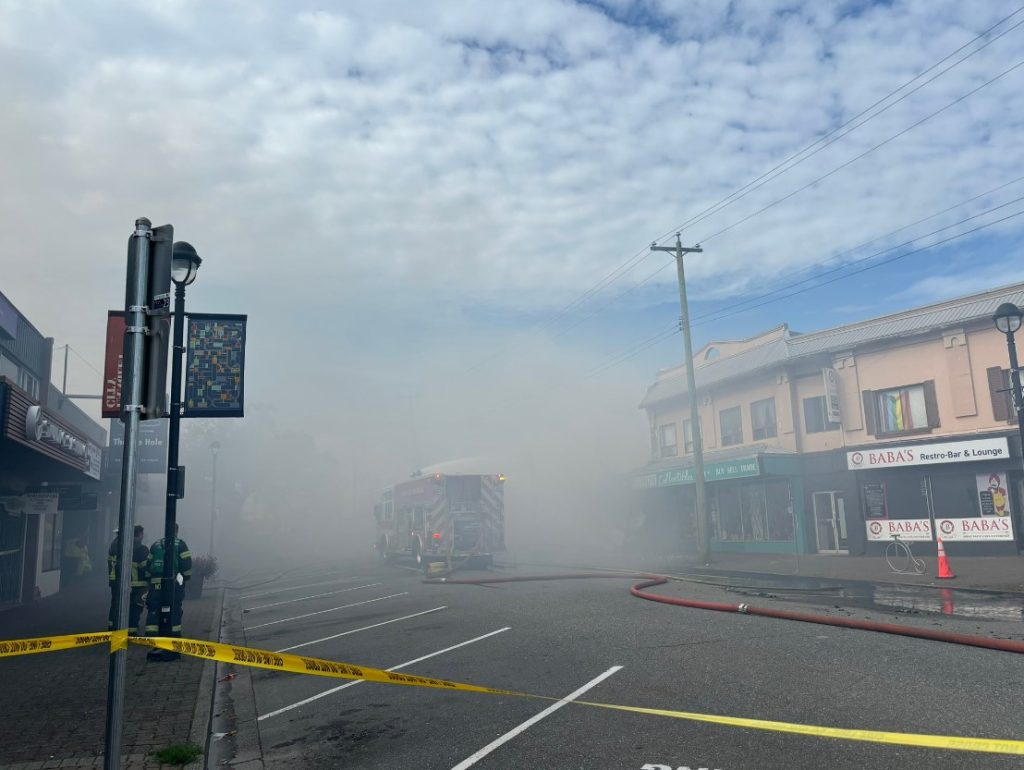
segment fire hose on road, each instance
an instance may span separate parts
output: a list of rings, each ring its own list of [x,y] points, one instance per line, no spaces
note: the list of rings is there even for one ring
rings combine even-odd
[[[448,584],[481,585],[541,581],[622,578],[642,581],[630,587],[630,594],[638,598],[671,605],[696,609],[743,614],[904,636],[1020,654],[1024,654],[1024,641],[1001,639],[884,622],[831,616],[817,613],[799,612],[740,604],[695,600],[649,592],[647,589],[668,583],[672,578],[655,574],[633,573],[582,572],[574,573],[500,577],[462,578],[441,577],[423,580],[429,584]]]

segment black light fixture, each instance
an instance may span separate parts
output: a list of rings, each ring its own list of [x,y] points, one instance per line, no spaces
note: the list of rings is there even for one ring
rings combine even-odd
[[[193,246],[187,242],[181,241],[174,243],[173,248],[171,273],[172,281],[178,286],[187,286],[193,283],[202,261]]]
[[[1020,309],[1015,305],[1011,303],[1003,303],[997,309],[993,317],[993,321],[997,329],[1007,335],[1011,335],[1020,329],[1024,315]]]

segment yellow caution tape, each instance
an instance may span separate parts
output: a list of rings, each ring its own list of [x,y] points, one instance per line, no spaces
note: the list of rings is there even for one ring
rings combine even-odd
[[[6,657],[57,651],[97,645],[111,642],[112,632],[73,635],[67,635],[15,640],[0,641],[0,657]],[[123,631],[125,638],[127,638],[127,631]]]
[[[46,652],[110,643],[112,652],[130,643],[174,652],[198,658],[252,667],[324,677],[367,681],[456,691],[520,697],[559,702],[558,698],[394,672],[346,663],[201,640],[158,637],[144,638],[130,637],[123,631],[20,640],[0,641],[0,657]],[[1024,740],[935,735],[840,728],[662,709],[656,709],[583,701],[572,701],[579,705],[631,713],[650,715],[735,727],[834,739],[926,748],[1024,756]]]

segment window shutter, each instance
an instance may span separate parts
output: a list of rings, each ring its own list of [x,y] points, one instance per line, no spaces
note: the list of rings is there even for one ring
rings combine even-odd
[[[926,410],[928,426],[930,428],[938,427],[940,424],[939,413],[934,380],[929,380],[922,384]]]
[[[1002,391],[1004,387],[1004,371],[1000,366],[990,367],[986,370],[994,419],[998,422],[1007,422],[1009,419],[1009,403],[1006,393]]]
[[[865,421],[865,428],[868,435],[876,435],[878,431],[878,423],[876,406],[876,402],[873,391],[867,390],[862,391]]]

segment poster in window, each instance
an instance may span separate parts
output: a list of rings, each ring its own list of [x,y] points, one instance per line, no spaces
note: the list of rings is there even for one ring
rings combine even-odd
[[[976,475],[981,515],[1007,517],[1010,513],[1007,490],[1007,481],[1005,473],[999,472]]]
[[[183,417],[242,417],[244,409],[244,359],[247,315],[188,314],[188,328],[185,393]]]
[[[886,490],[884,482],[862,483],[862,496],[864,507],[864,514],[866,519],[883,519],[888,518]]]

